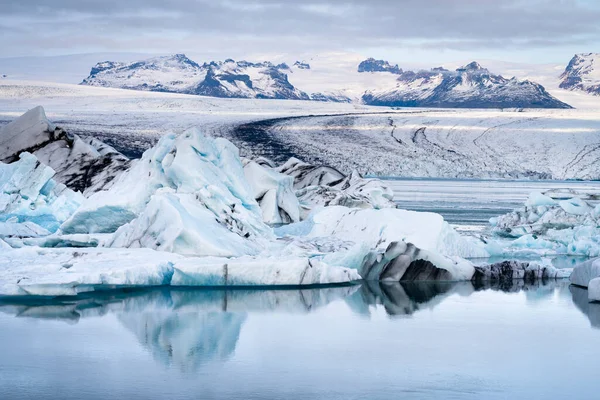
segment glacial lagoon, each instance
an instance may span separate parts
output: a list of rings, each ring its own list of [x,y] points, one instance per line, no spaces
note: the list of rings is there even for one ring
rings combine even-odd
[[[240,289],[235,290],[162,288],[106,291],[76,298],[1,300],[0,305],[0,399],[213,399],[534,399],[595,398],[600,388],[600,303],[588,303],[586,290],[569,285],[568,281],[549,281],[531,286],[518,282],[508,286],[477,287],[469,282],[456,283],[388,284],[369,282],[350,286],[288,290]],[[476,232],[485,228],[486,219],[522,204],[530,190],[580,186],[572,182],[533,182],[426,180],[394,181],[397,202],[404,208],[440,212],[461,230]],[[582,189],[594,189],[595,183],[582,183]]]
[[[186,398],[263,399],[542,399],[574,398],[593,399],[600,388],[598,373],[600,362],[600,304],[588,303],[586,291],[554,280],[529,287],[516,282],[510,287],[475,287],[470,283],[384,284],[369,282],[358,285],[317,289],[270,290],[166,289],[111,291],[74,299],[3,301],[0,310],[0,399],[182,399]]]

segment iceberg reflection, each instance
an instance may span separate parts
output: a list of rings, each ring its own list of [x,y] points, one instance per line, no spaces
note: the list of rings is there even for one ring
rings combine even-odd
[[[436,307],[451,295],[468,296],[481,290],[495,290],[505,292],[524,292],[528,301],[538,301],[546,299],[556,293],[571,295],[576,306],[590,319],[592,326],[600,329],[600,304],[588,304],[586,291],[572,286],[567,290],[568,282],[552,280],[528,285],[518,281],[511,285],[475,285],[470,282],[365,282],[361,285],[315,289],[290,290],[188,289],[163,288],[144,290],[129,290],[98,292],[77,297],[56,298],[43,300],[36,298],[0,299],[0,311],[18,317],[55,320],[76,323],[82,319],[113,315],[119,323],[132,333],[143,348],[161,365],[174,367],[187,372],[199,370],[202,366],[212,362],[223,363],[234,354],[245,322],[254,313],[310,313],[334,302],[344,301],[356,315],[368,316],[376,309],[382,307],[389,316],[405,316]]]

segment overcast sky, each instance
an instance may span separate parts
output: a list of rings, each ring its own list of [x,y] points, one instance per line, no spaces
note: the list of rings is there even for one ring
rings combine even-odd
[[[0,0],[0,57],[54,55],[99,52],[137,52],[162,54],[179,52],[204,55],[208,58],[247,58],[252,55],[317,53],[328,51],[350,51],[398,62],[416,58],[423,62],[442,62],[460,59],[495,59],[518,62],[566,63],[575,52],[600,52],[600,1],[594,0],[334,0],[318,1],[239,0]]]

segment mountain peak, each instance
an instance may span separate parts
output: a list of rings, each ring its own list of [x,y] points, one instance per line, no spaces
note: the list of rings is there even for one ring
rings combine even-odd
[[[358,73],[369,72],[389,72],[395,74],[400,74],[403,72],[401,68],[399,68],[397,64],[392,66],[388,61],[382,60],[377,60],[373,58],[369,58],[361,62],[358,67]]]
[[[600,95],[600,53],[581,53],[575,55],[570,61],[565,70],[560,76],[561,80],[559,87],[563,89],[572,90],[580,90],[595,95]]]
[[[487,71],[487,69],[483,68],[478,62],[474,61],[462,67],[457,69],[457,71],[462,72],[484,71]]]

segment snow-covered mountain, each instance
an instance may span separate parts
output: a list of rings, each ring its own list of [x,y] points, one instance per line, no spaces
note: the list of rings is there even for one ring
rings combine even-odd
[[[295,88],[288,80],[287,73],[292,70],[286,63],[276,65],[270,62],[253,63],[228,59],[223,62],[209,62],[201,65],[189,59],[183,53],[170,56],[158,57],[136,62],[126,63],[107,61],[96,64],[82,84],[96,86],[191,94],[230,98],[255,98],[309,100],[309,95]],[[307,68],[304,64],[299,63],[294,68]]]
[[[474,62],[453,71],[440,67],[425,71],[403,71],[396,66],[392,66],[385,61],[379,61],[370,59],[360,64],[359,72],[375,71],[375,73],[389,72],[399,75],[394,87],[367,91],[362,98],[365,104],[378,106],[465,108],[570,108],[570,106],[551,96],[541,85],[527,80],[507,79],[499,75],[492,74],[489,70]]]
[[[398,66],[383,60],[368,59],[354,64],[352,71],[346,71],[342,66],[326,73],[313,69],[307,61],[296,61],[291,67],[284,62],[277,64],[268,61],[257,63],[228,59],[223,62],[196,63],[181,53],[129,63],[107,61],[96,64],[82,84],[86,85],[151,91],[170,92],[228,98],[286,99],[360,103],[379,106],[402,106],[488,108],[570,108],[566,104],[554,98],[539,84],[527,80],[507,79],[493,74],[474,62],[453,72],[439,67],[428,71],[405,71]]]
[[[600,53],[588,53],[584,54],[576,54],[571,60],[565,70],[560,77],[561,79],[560,88],[570,90],[584,91],[590,94],[600,96]]]

